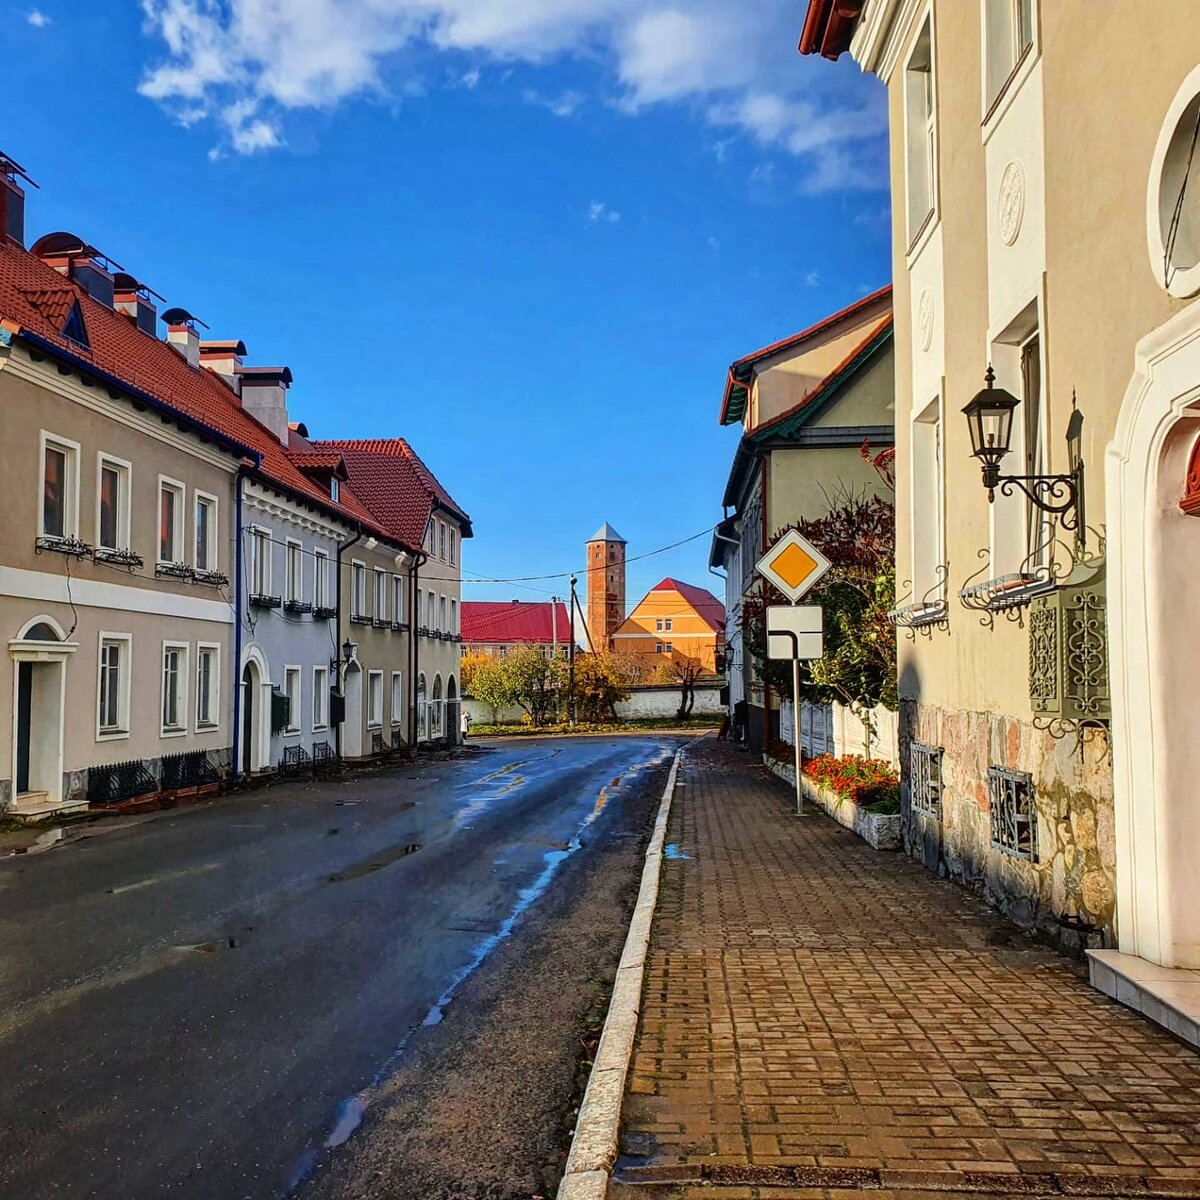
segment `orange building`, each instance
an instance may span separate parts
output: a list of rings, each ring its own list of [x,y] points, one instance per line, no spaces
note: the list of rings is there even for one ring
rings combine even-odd
[[[688,662],[699,664],[702,675],[718,675],[717,658],[724,653],[725,610],[723,604],[710,591],[666,577],[648,593],[613,635],[613,648],[618,654],[636,656],[650,669]]]

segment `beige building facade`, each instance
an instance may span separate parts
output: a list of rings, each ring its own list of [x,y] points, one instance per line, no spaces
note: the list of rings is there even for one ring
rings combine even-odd
[[[1200,27],[1189,4],[1070,0],[876,0],[840,6],[812,0],[800,48],[834,57],[845,50],[889,87],[896,329],[898,578],[912,580],[913,599],[896,614],[905,630],[899,661],[909,847],[932,868],[978,889],[1019,920],[1066,939],[1100,942],[1156,966],[1200,968],[1200,809],[1194,798],[1200,754],[1187,722],[1200,655],[1194,588],[1200,580],[1200,523],[1188,508],[1200,420],[1200,171],[1195,134],[1200,103]],[[1068,475],[1082,459],[1082,547],[1065,519],[1051,521],[1016,486],[989,503],[961,409],[981,389],[989,363],[999,385],[1018,399],[1004,475]]]
[[[151,413],[137,397],[95,385],[52,354],[11,335],[0,337],[0,435],[5,446],[5,468],[0,476],[0,624],[7,644],[0,668],[0,806],[14,815],[42,816],[107,801],[104,769],[135,760],[161,780],[164,761],[199,751],[220,771],[226,770],[232,738],[229,679],[234,612],[229,584],[233,569],[233,482],[243,454]]]

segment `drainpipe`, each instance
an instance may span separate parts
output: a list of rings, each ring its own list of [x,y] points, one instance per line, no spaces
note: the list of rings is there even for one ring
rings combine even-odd
[[[236,781],[240,778],[241,738],[241,663],[243,616],[243,537],[242,533],[243,485],[250,472],[257,472],[262,463],[262,454],[257,454],[253,467],[240,466],[236,475],[235,490],[235,607],[233,717],[231,778]]]
[[[416,703],[417,673],[419,664],[417,628],[420,615],[417,609],[417,587],[419,580],[419,569],[428,560],[428,555],[422,551],[410,548],[413,558],[413,563],[410,569],[410,601],[409,605],[410,617],[409,627],[410,637],[410,669],[409,673],[410,685],[410,749],[415,753],[417,746],[417,716]]]
[[[343,553],[362,539],[362,526],[358,523],[355,535],[346,542],[338,544],[336,557],[335,626],[337,630],[335,660],[340,662],[341,648],[343,641],[342,612],[342,563]],[[343,707],[343,720],[338,724],[336,736],[336,752],[340,760],[343,752],[344,740],[345,711]],[[339,667],[338,678],[339,692],[345,700],[344,681],[345,663]],[[345,640],[349,640],[348,628]]]

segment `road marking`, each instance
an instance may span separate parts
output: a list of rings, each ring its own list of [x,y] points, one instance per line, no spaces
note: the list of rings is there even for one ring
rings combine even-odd
[[[139,890],[167,881],[208,873],[219,868],[222,864],[218,862],[212,862],[148,878],[131,883],[106,889],[108,895],[117,895]]]

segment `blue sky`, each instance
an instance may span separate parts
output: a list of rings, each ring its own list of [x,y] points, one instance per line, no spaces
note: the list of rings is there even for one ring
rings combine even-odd
[[[581,567],[583,540],[607,519],[628,539],[631,558],[713,526],[738,434],[715,423],[730,360],[803,327],[889,278],[883,89],[851,64],[804,61],[794,51],[805,4],[795,0],[357,0],[110,0],[94,6],[47,0],[5,9],[6,119],[0,143],[42,186],[28,198],[28,240],[54,228],[75,231],[211,326],[211,337],[242,337],[253,363],[292,366],[291,412],[317,437],[403,434],[476,521],[464,567],[488,578],[534,575]],[[708,538],[629,567],[629,603],[667,574],[720,590],[706,570]],[[538,598],[506,583],[464,587],[466,598]]]

